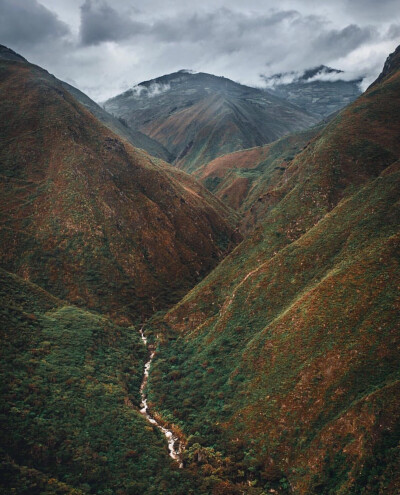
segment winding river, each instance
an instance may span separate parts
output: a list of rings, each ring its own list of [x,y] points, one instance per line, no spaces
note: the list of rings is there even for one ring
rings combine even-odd
[[[146,347],[149,347],[150,351],[150,355],[149,360],[145,363],[143,380],[140,389],[141,398],[140,411],[147,419],[150,423],[156,426],[162,431],[166,438],[168,443],[169,454],[171,458],[178,462],[180,468],[184,467],[183,466],[181,455],[182,451],[182,444],[179,438],[174,433],[163,426],[151,415],[147,402],[146,390],[151,364],[155,354],[155,350],[148,345],[146,336],[145,336],[142,328],[141,327],[140,332],[142,340]]]

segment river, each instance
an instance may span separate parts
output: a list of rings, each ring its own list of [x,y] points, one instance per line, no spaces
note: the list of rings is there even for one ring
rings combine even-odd
[[[155,350],[148,346],[147,339],[141,327],[140,332],[142,340],[146,347],[150,349],[150,353],[149,360],[145,363],[142,383],[140,389],[141,398],[140,411],[147,419],[151,423],[161,430],[167,439],[169,454],[171,458],[178,462],[180,468],[183,468],[182,457],[182,444],[178,436],[176,435],[170,430],[161,425],[151,414],[147,403],[146,388],[148,380],[151,364],[155,355]]]

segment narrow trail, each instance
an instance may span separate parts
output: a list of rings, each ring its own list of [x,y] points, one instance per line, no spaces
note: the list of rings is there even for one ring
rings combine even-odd
[[[147,402],[146,390],[151,364],[155,354],[155,350],[148,345],[146,336],[145,336],[142,328],[141,327],[140,332],[142,340],[146,347],[149,347],[150,351],[150,355],[149,360],[145,363],[143,380],[140,388],[141,400],[141,405],[140,413],[144,415],[149,422],[154,425],[162,431],[166,438],[168,443],[169,454],[171,458],[178,462],[180,468],[183,468],[182,455],[183,446],[178,436],[163,426],[151,415]]]
[[[260,270],[265,263],[263,263],[248,273],[234,289],[231,295],[228,300],[227,299],[221,309],[219,316],[220,318],[224,317],[229,307],[232,303],[235,298],[237,293],[241,286],[245,283],[247,279],[253,275],[255,273]]]

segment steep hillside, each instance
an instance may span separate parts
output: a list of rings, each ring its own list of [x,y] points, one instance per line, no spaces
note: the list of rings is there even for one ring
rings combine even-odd
[[[59,81],[68,92],[70,93],[83,105],[99,120],[111,130],[130,143],[134,146],[143,149],[152,155],[167,161],[171,161],[172,157],[166,149],[161,144],[142,133],[133,130],[125,122],[120,120],[109,114],[86,95],[76,88],[62,81]],[[0,45],[0,59],[18,61],[27,63],[26,59],[3,45]]]
[[[270,205],[274,200],[274,187],[279,182],[296,155],[304,149],[310,141],[314,137],[320,132],[323,126],[319,126],[302,132],[291,134],[271,144],[228,154],[213,160],[196,171],[196,177],[202,180],[205,186],[229,206],[240,212],[242,217],[241,226],[244,231],[250,230],[263,219]]]
[[[165,440],[157,429],[153,429],[138,411],[139,390],[146,353],[138,332],[131,328],[120,328],[105,318],[63,303],[38,287],[0,269],[0,375],[1,389],[0,490],[4,495],[13,493],[35,495],[46,493],[68,494],[105,493],[178,494],[186,495],[193,482],[183,473],[179,473],[168,456]]]
[[[130,143],[135,147],[143,149],[153,156],[160,158],[168,162],[172,161],[174,157],[169,153],[167,149],[155,140],[136,130],[131,129],[123,119],[118,119],[107,112],[86,95],[76,88],[62,81],[61,83],[65,89],[83,105],[99,120],[111,130]]]
[[[395,67],[378,83],[337,116],[302,152],[295,156],[275,186],[276,197],[260,226],[246,239],[202,282],[163,317],[154,318],[147,330],[163,334],[150,379],[150,398],[156,408],[184,431],[188,438],[186,465],[204,473],[226,476],[235,484],[251,486],[251,493],[259,494],[274,490],[279,493],[310,494],[394,494],[400,491],[400,424],[399,323],[400,131],[400,71]],[[215,461],[217,451],[230,460],[222,465]]]
[[[40,68],[18,60],[0,60],[0,108],[2,116],[0,124],[0,237],[1,266],[39,285],[57,296],[79,305],[122,317],[138,318],[176,301],[217,263],[235,240],[231,212],[192,178],[122,141],[98,121],[65,90],[61,83]]]
[[[261,90],[244,86],[225,78],[203,73],[192,73],[188,71],[181,71],[139,84],[126,92],[109,100],[105,104],[106,110],[126,120],[131,127],[144,133],[160,142],[176,157],[174,163],[183,170],[192,171],[216,157],[234,151],[268,143],[291,132],[307,128],[318,121],[315,117],[293,105]]]
[[[305,71],[303,74],[278,74],[265,79],[268,91],[308,111],[321,117],[325,117],[345,107],[357,98],[361,93],[360,85],[362,79],[352,80],[348,81],[340,79],[342,71],[328,67],[322,65]],[[290,80],[290,82],[285,82],[285,80]]]

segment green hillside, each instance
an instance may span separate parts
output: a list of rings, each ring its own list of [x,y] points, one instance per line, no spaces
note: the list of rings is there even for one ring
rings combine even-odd
[[[174,494],[186,494],[189,481],[185,486],[185,475],[177,472],[177,467],[168,456],[165,440],[157,428],[151,427],[138,411],[140,386],[144,364],[147,354],[137,330],[132,327],[119,327],[104,317],[65,304],[38,287],[1,270],[0,317],[1,360],[0,366],[2,405],[0,414],[2,435],[0,452],[1,462],[0,493],[34,494],[53,493],[84,494],[88,493],[109,494],[113,493]]]
[[[399,304],[400,140],[400,65],[393,63],[390,74],[337,116],[291,163],[281,178],[273,184],[277,196],[260,226],[233,251],[212,273],[161,319],[148,325],[164,335],[150,380],[152,400],[163,415],[181,427],[192,444],[192,434],[203,447],[221,451],[232,460],[237,470],[228,474],[234,482],[254,484],[260,494],[267,489],[304,494],[358,494],[395,493],[399,488],[399,329]]]

